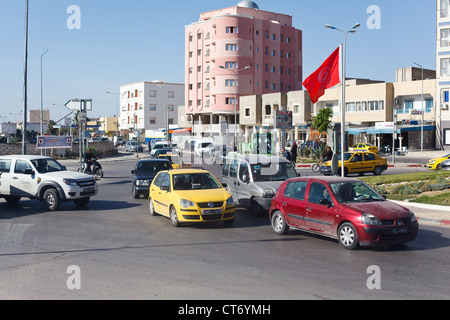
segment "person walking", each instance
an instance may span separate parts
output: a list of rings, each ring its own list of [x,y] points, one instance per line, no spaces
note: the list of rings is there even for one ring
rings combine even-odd
[[[297,153],[298,147],[295,141],[294,140],[293,145],[291,149],[291,162],[292,160],[295,164],[296,163],[297,157]]]

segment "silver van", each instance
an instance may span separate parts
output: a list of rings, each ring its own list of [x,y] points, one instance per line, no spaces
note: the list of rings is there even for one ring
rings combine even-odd
[[[247,208],[255,215],[259,215],[268,212],[273,198],[278,188],[285,180],[299,176],[296,171],[294,165],[289,161],[284,158],[275,156],[259,155],[250,155],[230,154],[224,158],[222,177],[222,182],[226,187],[233,197],[235,203]]]

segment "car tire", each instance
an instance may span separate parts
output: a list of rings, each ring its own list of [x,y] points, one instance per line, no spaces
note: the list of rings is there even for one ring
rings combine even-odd
[[[151,216],[156,216],[157,214],[157,213],[154,208],[153,201],[150,197],[149,200],[149,212]]]
[[[170,214],[169,212],[171,222],[174,227],[178,227],[180,226],[180,222],[179,222],[176,210],[177,209],[173,206],[171,206],[170,209]]]
[[[57,190],[52,188],[46,190],[43,195],[43,202],[46,209],[50,211],[57,211],[61,203],[60,197]]]
[[[272,214],[271,221],[271,225],[274,232],[280,235],[284,235],[288,233],[289,229],[289,226],[288,226],[283,214],[281,211],[276,211]]]
[[[352,223],[348,222],[344,223],[339,227],[337,236],[339,242],[345,249],[349,250],[353,250],[359,247],[359,238],[356,230]]]
[[[442,171],[442,167],[439,163],[436,168],[436,171]]]
[[[253,216],[256,217],[262,216],[264,212],[263,208],[255,201],[252,201],[251,204],[250,211]]]
[[[134,199],[139,199],[140,197],[140,196],[138,193],[137,195],[136,188],[134,185],[132,188],[132,195]]]
[[[381,167],[377,166],[378,167],[375,167],[373,174],[376,176],[381,175],[382,171],[383,171]]]

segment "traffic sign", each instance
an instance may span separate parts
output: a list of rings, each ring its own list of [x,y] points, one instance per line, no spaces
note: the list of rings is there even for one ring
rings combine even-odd
[[[66,108],[67,108],[72,111],[92,111],[92,99],[74,99],[70,100],[65,104]]]

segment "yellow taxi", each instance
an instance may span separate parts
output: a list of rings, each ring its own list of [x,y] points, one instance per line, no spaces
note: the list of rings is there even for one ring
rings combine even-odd
[[[211,173],[205,170],[199,169],[175,169],[177,170],[160,171],[151,183],[148,201],[150,214],[154,215],[158,214],[170,218],[172,225],[176,227],[183,223],[221,221],[227,225],[233,224],[235,217],[235,208],[234,201],[231,195]]]
[[[344,152],[344,175],[353,173],[357,173],[360,175],[364,175],[364,173],[371,172],[375,175],[379,175],[388,168],[386,159],[381,157],[377,154],[370,152]],[[320,170],[323,175],[332,175],[332,161],[328,161],[323,163]],[[338,158],[339,162],[338,165],[339,167],[338,172],[340,172],[342,164],[341,157],[339,154]]]
[[[429,169],[436,170],[441,170],[441,168],[440,164],[444,161],[448,159],[450,159],[450,154],[448,154],[440,158],[437,158],[428,160],[427,164],[427,168]]]
[[[367,143],[359,143],[352,145],[349,149],[349,151],[367,151],[375,153],[378,153],[378,148],[375,146],[371,144]]]
[[[158,159],[168,159],[171,164],[173,169],[179,169],[183,167],[182,162],[179,156],[175,154],[161,154],[156,157]]]

